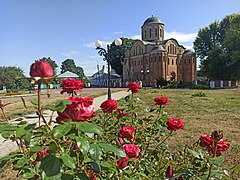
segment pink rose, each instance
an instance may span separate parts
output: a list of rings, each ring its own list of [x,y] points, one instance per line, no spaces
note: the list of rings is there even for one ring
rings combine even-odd
[[[77,80],[73,78],[69,78],[65,80],[61,83],[60,87],[63,89],[61,92],[62,95],[65,91],[66,92],[70,94],[72,93],[82,91],[80,90],[84,87],[84,83],[80,80]]]
[[[167,129],[173,131],[174,131],[184,128],[184,121],[183,123],[180,119],[176,118],[172,118],[168,119],[166,123],[167,123]]]
[[[104,101],[101,105],[102,106],[100,106],[104,113],[111,113],[116,109],[117,109],[118,102],[114,100],[108,100]]]
[[[46,78],[51,77],[53,76],[53,72],[52,68],[48,62],[43,60],[38,60],[36,61],[31,65],[30,70],[30,75],[31,77],[35,77]]]
[[[59,123],[68,121],[69,120],[78,121],[82,121],[87,120],[95,116],[94,111],[93,102],[93,98],[78,98],[70,97],[68,100],[72,102],[72,104],[66,106],[65,110],[62,112],[58,112],[57,122]]]
[[[169,101],[170,100],[166,97],[162,97],[164,96],[160,97],[157,97],[154,99],[155,103],[155,105],[166,105]]]
[[[120,132],[120,135],[124,138],[126,138],[131,141],[135,141],[134,137],[133,137],[136,132],[134,128],[130,126],[125,126],[121,128],[119,134]]]
[[[133,82],[129,82],[127,86],[128,86],[128,91],[132,91],[132,93],[138,93],[139,89],[140,89],[140,85],[137,83]]]
[[[124,157],[120,159],[117,161],[117,168],[122,170],[122,169],[126,168],[128,163],[129,157]]]
[[[134,144],[125,144],[124,143],[123,148],[126,154],[129,158],[137,158],[140,152],[140,151],[139,147]]]

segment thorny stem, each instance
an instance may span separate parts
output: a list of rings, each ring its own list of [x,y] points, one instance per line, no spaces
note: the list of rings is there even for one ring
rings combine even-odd
[[[42,117],[42,113],[41,100],[41,84],[39,81],[38,86],[38,109],[39,123],[39,127],[40,125],[40,118]]]
[[[214,139],[213,153],[213,159],[216,155],[217,145],[217,143]],[[210,177],[213,164],[211,164],[209,168],[209,171],[208,176],[206,180],[209,180]]]
[[[162,140],[159,144],[157,144],[156,148],[157,148],[169,138],[173,133],[173,131],[171,131],[168,136],[164,139],[163,138],[163,142]]]
[[[0,108],[4,117],[9,124],[8,118],[5,113],[3,108]]]

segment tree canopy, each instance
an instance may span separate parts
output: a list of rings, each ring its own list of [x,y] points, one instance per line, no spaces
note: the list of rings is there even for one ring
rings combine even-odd
[[[110,55],[111,60],[110,63],[111,67],[116,71],[116,73],[122,76],[123,71],[123,67],[122,63],[124,59],[126,50],[130,48],[135,40],[126,38],[121,38],[122,42],[122,45],[120,46],[116,46],[113,41],[110,47],[111,48]]]
[[[18,67],[12,66],[0,66],[0,87],[6,86],[7,89],[21,89],[26,88],[30,86],[30,83],[26,80],[22,69]]]
[[[81,79],[85,78],[84,71],[82,67],[78,66],[77,67],[73,59],[66,59],[66,60],[62,62],[61,69],[61,73],[63,73],[67,71],[68,71],[72,72],[78,75]]]
[[[207,79],[220,80],[240,80],[240,30],[239,32],[240,26],[240,14],[231,14],[233,15],[226,16],[223,20],[214,22],[210,24],[210,25],[199,30],[197,37],[194,42],[194,48],[198,57],[200,58],[200,68],[201,74],[209,78]]]

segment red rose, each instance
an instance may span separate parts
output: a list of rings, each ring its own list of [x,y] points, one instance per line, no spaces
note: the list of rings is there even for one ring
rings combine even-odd
[[[37,77],[44,78],[51,77],[53,76],[53,72],[52,68],[48,62],[43,60],[37,60],[36,62],[31,65],[30,70],[30,76],[33,77]]]
[[[128,91],[132,91],[132,93],[138,93],[139,89],[140,89],[140,85],[139,84],[134,82],[130,82],[129,84],[128,82]]]
[[[201,135],[200,138],[200,146],[205,148],[209,151],[208,152],[213,154],[213,151],[214,141],[210,136],[206,135]],[[220,156],[221,154],[221,152],[226,151],[228,148],[229,150],[230,145],[223,139],[222,139],[218,141],[216,145],[216,156]]]
[[[206,135],[200,135],[200,146],[206,148],[210,153],[212,151],[214,142],[212,138],[210,136]]]
[[[157,97],[154,99],[155,103],[155,105],[166,105],[169,101],[170,100],[166,97],[162,97],[164,96],[160,97]]]
[[[82,90],[79,89],[81,89],[84,87],[84,83],[80,80],[77,80],[73,78],[69,78],[65,80],[61,83],[60,87],[64,90],[61,91],[61,94],[65,92],[69,93],[70,94],[74,92],[78,92]]]
[[[117,161],[117,168],[122,170],[122,169],[126,168],[128,163],[129,157],[124,157],[120,159]]]
[[[167,129],[173,131],[174,131],[184,128],[184,121],[183,123],[180,119],[176,118],[172,118],[168,119],[166,123],[167,123]]]
[[[114,100],[107,100],[103,102],[100,107],[101,107],[104,113],[112,113],[116,108],[117,110],[117,106],[118,102]]]
[[[42,161],[41,160],[42,158],[48,156],[49,154],[49,150],[51,149],[47,148],[46,149],[42,151],[39,151],[35,154],[37,155],[36,162]]]
[[[71,97],[67,100],[69,100],[73,103],[71,104],[66,106],[65,110],[62,112],[57,112],[58,114],[57,121],[58,123],[63,122],[65,122],[71,119],[71,120],[76,121],[83,121],[91,118],[95,115],[94,112],[93,102],[93,98],[77,98]]]
[[[139,147],[134,144],[125,144],[124,143],[123,148],[126,154],[129,158],[137,158],[140,152],[140,151]]]
[[[169,165],[166,171],[166,178],[172,178],[173,176],[173,168],[170,166]]]
[[[131,141],[135,141],[134,137],[133,137],[136,132],[134,128],[130,126],[125,126],[121,128],[120,131],[120,135],[124,138],[126,138]]]

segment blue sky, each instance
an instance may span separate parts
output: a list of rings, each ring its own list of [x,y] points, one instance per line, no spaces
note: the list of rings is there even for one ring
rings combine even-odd
[[[0,66],[17,66],[22,68],[27,76],[28,75],[30,66],[34,61],[43,57],[51,57],[57,63],[60,69],[61,64],[65,59],[70,58],[75,60],[76,65],[83,67],[86,75],[90,75],[97,70],[97,63],[101,66],[105,63],[94,48],[94,41],[101,40],[105,44],[110,43],[115,39],[121,37],[136,38],[140,38],[140,32],[143,22],[152,15],[159,17],[165,25],[165,38],[175,38],[183,45],[188,48],[192,48],[192,43],[199,29],[204,27],[216,20],[220,20],[227,15],[240,12],[240,0],[168,0],[170,1],[162,0],[0,0]]]

